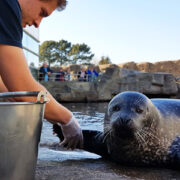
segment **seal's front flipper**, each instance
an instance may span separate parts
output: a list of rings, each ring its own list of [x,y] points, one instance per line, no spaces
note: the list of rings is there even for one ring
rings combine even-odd
[[[84,130],[82,131],[83,135],[83,149],[90,152],[95,153],[102,156],[103,157],[108,158],[108,154],[107,147],[105,143],[103,140],[104,137],[102,132],[89,130]],[[62,131],[60,126],[56,124],[54,124],[53,127],[53,132],[59,137],[60,141],[63,141],[64,137],[62,133]]]
[[[89,130],[83,130],[84,145],[83,149],[90,152],[95,153],[105,158],[108,158],[108,152],[106,144],[103,140],[104,139],[104,135],[103,133],[99,131]]]
[[[64,138],[61,128],[58,124],[53,124],[53,131],[59,138],[61,142],[65,139]]]
[[[172,165],[179,169],[180,169],[180,136],[176,137],[176,138],[172,143],[170,147],[169,152],[171,159]]]

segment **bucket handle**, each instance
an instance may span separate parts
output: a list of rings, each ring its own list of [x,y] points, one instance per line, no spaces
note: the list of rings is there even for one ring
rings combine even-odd
[[[0,98],[6,98],[17,97],[21,97],[30,96],[28,97],[32,96],[30,97],[34,96],[37,96],[37,103],[44,103],[49,102],[49,98],[48,97],[47,92],[43,91],[19,91],[15,92],[10,92],[0,93]]]

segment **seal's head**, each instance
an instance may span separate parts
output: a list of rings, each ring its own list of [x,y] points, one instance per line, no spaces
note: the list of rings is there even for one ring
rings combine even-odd
[[[151,102],[151,100],[149,99],[144,95],[140,93],[131,91],[127,91],[119,94],[114,97],[110,102],[108,106],[108,116],[113,134],[118,137],[124,139],[129,139],[135,137],[138,132],[145,128],[153,127],[154,128],[157,126],[158,122],[158,115],[159,117],[157,110]]]

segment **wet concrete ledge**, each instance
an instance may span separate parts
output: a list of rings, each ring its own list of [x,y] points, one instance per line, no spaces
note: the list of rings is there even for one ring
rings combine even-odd
[[[151,168],[135,167],[131,167],[121,166],[115,163],[107,161],[105,161],[102,159],[86,159],[84,160],[70,160],[62,162],[43,161],[39,161],[37,164],[35,180],[128,180],[141,179],[154,180],[152,179],[161,180],[180,179],[180,172],[178,171],[173,170],[169,169]]]

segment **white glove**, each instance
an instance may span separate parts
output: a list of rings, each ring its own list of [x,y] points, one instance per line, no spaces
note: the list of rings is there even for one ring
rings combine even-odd
[[[62,130],[63,136],[64,134],[64,139],[60,144],[60,145],[65,146],[69,149],[82,148],[83,146],[83,138],[82,131],[78,122],[74,116],[72,116],[72,117],[68,123],[63,125],[64,124],[60,124]]]

